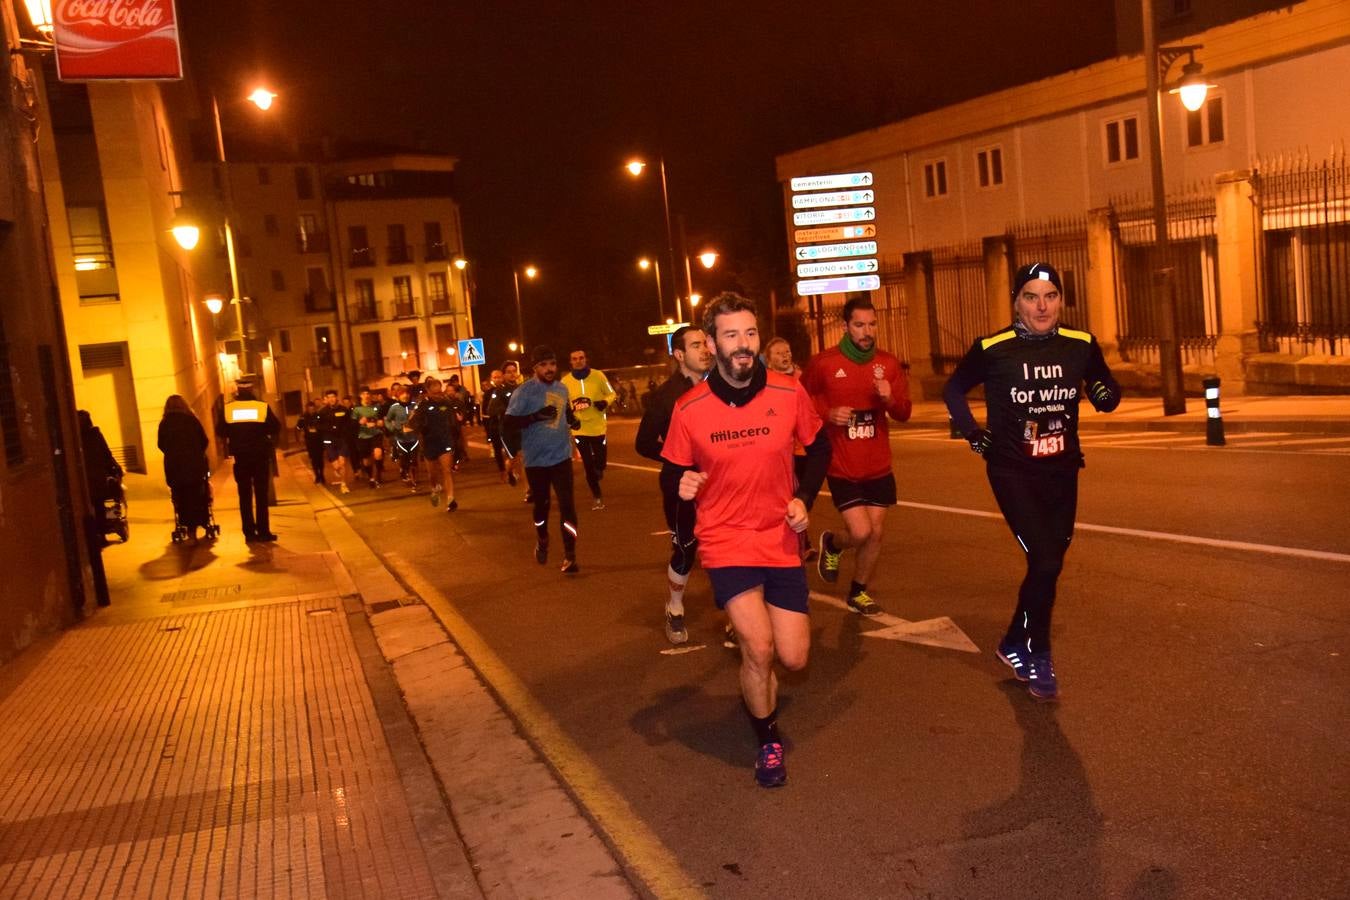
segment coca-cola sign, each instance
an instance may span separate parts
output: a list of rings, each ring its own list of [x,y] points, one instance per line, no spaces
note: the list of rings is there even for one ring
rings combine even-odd
[[[182,78],[182,66],[174,0],[53,0],[53,19],[58,73],[60,80],[174,80]]]

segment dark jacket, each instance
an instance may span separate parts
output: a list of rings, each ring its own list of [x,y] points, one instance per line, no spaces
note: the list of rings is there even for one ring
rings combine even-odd
[[[256,400],[250,391],[240,390],[235,400],[227,404],[224,411],[225,427],[229,455],[241,462],[252,462],[272,456],[274,443],[280,432],[280,423],[267,404]]]
[[[80,409],[78,413],[86,483],[91,499],[96,503],[114,495],[108,485],[108,479],[120,480],[123,470],[114,457],[100,429],[93,425],[89,413]]]
[[[661,451],[672,418],[674,406],[679,397],[694,386],[694,382],[677,370],[661,386],[651,393],[649,402],[641,420],[636,438],[636,449],[642,456],[662,462]]]
[[[170,412],[163,417],[159,425],[157,445],[164,455],[165,479],[170,486],[186,486],[204,480],[210,472],[205,453],[209,441],[204,429],[194,414],[182,412]]]

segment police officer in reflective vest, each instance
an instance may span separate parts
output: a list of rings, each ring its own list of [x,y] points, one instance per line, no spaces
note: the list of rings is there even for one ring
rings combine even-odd
[[[247,542],[271,542],[278,539],[270,530],[268,501],[270,470],[274,457],[274,444],[280,432],[280,423],[266,403],[256,399],[249,382],[240,380],[234,400],[224,407],[226,453],[234,458],[234,477],[237,485],[242,528]]]

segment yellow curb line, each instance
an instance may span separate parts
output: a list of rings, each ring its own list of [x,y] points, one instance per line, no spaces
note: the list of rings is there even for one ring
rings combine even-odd
[[[395,554],[386,554],[387,561],[434,612],[481,677],[492,687],[522,727],[627,864],[629,873],[637,877],[652,896],[663,898],[701,898],[706,896],[697,883],[682,867],[661,841],[515,675],[436,587],[420,575],[408,562]]]

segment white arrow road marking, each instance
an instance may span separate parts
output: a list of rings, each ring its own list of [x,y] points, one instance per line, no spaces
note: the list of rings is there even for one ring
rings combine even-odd
[[[863,632],[863,636],[902,641],[978,654],[979,649],[955,623],[951,618],[945,616],[912,622],[884,612],[867,618],[884,626],[880,629]],[[811,600],[837,607],[853,614],[843,599],[811,590],[809,595]]]
[[[662,655],[679,655],[705,649],[706,645],[701,644],[697,645],[688,645],[670,648],[659,651]]]

